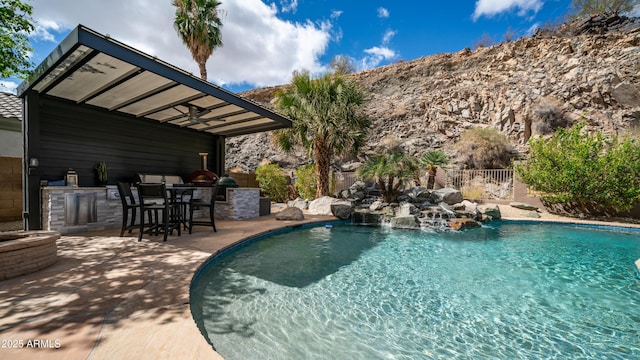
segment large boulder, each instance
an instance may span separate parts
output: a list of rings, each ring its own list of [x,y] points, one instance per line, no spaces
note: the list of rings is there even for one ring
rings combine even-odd
[[[527,210],[534,211],[538,209],[538,207],[528,204],[520,202],[511,202],[510,205],[512,207],[524,210]]]
[[[490,204],[486,205],[479,205],[477,206],[477,210],[480,214],[485,215],[487,216],[489,220],[497,220],[501,219],[501,213],[499,208],[498,205],[493,204]]]
[[[470,200],[464,200],[460,203],[456,204],[452,207],[455,212],[460,216],[458,217],[463,217],[476,218],[478,214],[477,211],[477,203],[469,201]]]
[[[461,192],[459,190],[451,188],[444,188],[440,189],[431,191],[430,198],[430,202],[435,203],[439,203],[443,202],[449,205],[453,205],[459,203],[463,201],[463,197]]]
[[[304,210],[308,209],[309,203],[310,202],[299,197],[297,199],[293,200],[287,202],[287,206],[290,207],[296,207],[302,210]]]
[[[276,220],[295,220],[295,221],[304,219],[304,215],[301,209],[297,207],[288,207],[283,210],[277,213],[276,216]]]
[[[334,203],[330,205],[331,213],[338,218],[343,220],[350,219],[352,215],[354,212],[354,206],[349,202],[342,202],[340,203]]]
[[[349,188],[344,190],[340,192],[340,197],[346,199],[354,201],[359,201],[363,200],[366,196],[365,192],[366,190],[366,184],[361,181],[356,181],[356,182],[349,187]]]
[[[351,205],[351,203],[328,196],[324,196],[309,202],[308,213],[314,215],[325,215],[329,216],[333,215],[330,205],[338,203]]]
[[[454,218],[449,221],[449,225],[451,229],[456,230],[460,230],[471,229],[481,227],[481,224],[476,221],[472,219],[466,218]]]
[[[476,213],[478,204],[474,202],[472,202],[468,200],[465,200],[460,203],[464,208],[465,211],[472,213]]]
[[[413,203],[423,203],[429,201],[430,197],[430,192],[424,187],[420,186],[416,186],[409,189],[404,192],[403,196]]]
[[[384,204],[382,201],[376,200],[369,206],[369,210],[371,211],[375,211],[383,209],[384,205]]]
[[[532,210],[533,211],[524,211],[522,214],[522,216],[529,218],[541,218],[541,214],[536,211]]]

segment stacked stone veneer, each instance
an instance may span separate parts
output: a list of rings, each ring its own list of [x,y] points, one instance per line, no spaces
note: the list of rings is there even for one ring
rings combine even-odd
[[[63,234],[105,229],[120,226],[122,219],[122,214],[121,203],[119,199],[111,200],[107,200],[107,188],[103,187],[45,187],[41,189],[42,195],[42,226],[44,230],[54,230]],[[96,193],[97,221],[85,224],[69,226],[65,224],[65,196],[70,193],[83,194]]]
[[[53,264],[57,261],[57,247],[56,242],[59,238],[61,234],[54,232],[20,232],[8,232],[0,235],[0,280],[3,280],[34,272],[40,270]]]
[[[259,217],[260,203],[260,188],[227,188],[226,201],[217,201],[215,206],[216,218],[227,220],[241,220],[255,218]]]
[[[120,227],[122,223],[122,205],[119,197],[109,196],[109,193],[117,192],[115,185],[107,187],[42,187],[42,226],[44,230],[53,230],[65,234],[107,229]],[[79,193],[81,194],[96,193],[97,221],[80,225],[74,225],[70,226],[65,224],[65,196],[70,193]],[[194,196],[208,200],[211,196],[211,189],[205,188],[195,190]],[[198,210],[194,212],[194,217],[208,216],[207,210]],[[137,192],[135,188],[132,189],[135,198],[137,199]],[[140,215],[139,210],[136,219],[136,223],[139,223]]]

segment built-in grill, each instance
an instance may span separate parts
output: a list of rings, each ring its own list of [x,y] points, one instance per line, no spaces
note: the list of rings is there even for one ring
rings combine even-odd
[[[207,161],[208,153],[199,153],[202,160],[202,165],[201,169],[192,172],[188,177],[186,183],[190,183],[196,186],[213,186],[216,182],[218,180],[218,176],[213,172],[209,171],[207,168]]]
[[[216,200],[226,201],[227,189],[230,188],[237,188],[239,187],[237,183],[233,178],[226,174],[224,174],[218,181],[217,185],[217,189]]]

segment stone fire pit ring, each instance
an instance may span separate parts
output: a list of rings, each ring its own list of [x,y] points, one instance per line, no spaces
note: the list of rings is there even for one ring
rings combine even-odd
[[[57,246],[56,242],[60,237],[59,232],[49,231],[13,231],[0,233],[0,281],[27,274],[43,269],[54,264],[57,260]]]

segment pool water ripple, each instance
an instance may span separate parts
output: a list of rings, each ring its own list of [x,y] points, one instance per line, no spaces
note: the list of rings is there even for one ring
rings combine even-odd
[[[539,358],[627,359],[640,357],[640,282],[635,275],[633,263],[640,255],[639,233],[616,232],[551,225],[504,224],[460,233],[434,233],[347,226],[322,227],[295,231],[257,241],[207,265],[192,287],[191,306],[194,318],[204,334],[225,359],[361,359],[496,358],[522,359]]]

